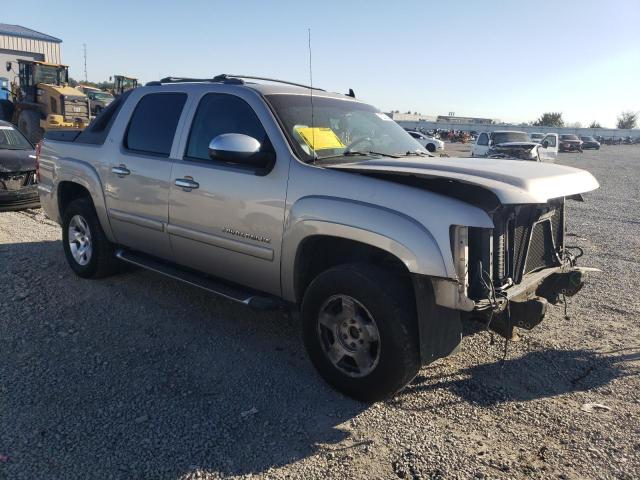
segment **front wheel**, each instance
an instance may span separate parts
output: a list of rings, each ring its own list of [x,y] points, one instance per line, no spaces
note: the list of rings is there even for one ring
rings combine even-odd
[[[336,389],[358,400],[370,402],[390,398],[414,378],[420,367],[417,321],[413,297],[404,282],[389,272],[367,264],[349,264],[332,268],[320,274],[308,287],[302,304],[303,338],[310,359],[322,377]]]
[[[427,143],[426,149],[431,153],[435,152],[436,151],[436,147],[433,143],[429,143],[428,145]]]

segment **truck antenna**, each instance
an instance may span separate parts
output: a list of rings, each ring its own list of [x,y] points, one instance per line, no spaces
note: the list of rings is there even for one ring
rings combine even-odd
[[[84,63],[84,71],[85,83],[89,82],[88,81],[87,70],[87,54],[86,43],[83,43],[83,47]]]
[[[314,163],[316,158],[315,143],[314,115],[313,90],[312,62],[311,34],[311,28],[308,28],[308,39],[309,61],[310,91],[311,111],[311,123],[312,145],[311,150],[313,151]]]

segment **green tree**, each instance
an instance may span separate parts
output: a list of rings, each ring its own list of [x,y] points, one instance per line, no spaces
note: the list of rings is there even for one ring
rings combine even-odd
[[[596,121],[592,121],[588,128],[602,128],[601,124],[598,122]]]
[[[562,113],[556,112],[548,112],[543,114],[540,118],[533,123],[534,126],[564,127],[564,122],[562,118]]]
[[[636,128],[638,114],[634,112],[630,111],[626,111],[621,113],[617,120],[617,128],[622,129],[631,129]]]

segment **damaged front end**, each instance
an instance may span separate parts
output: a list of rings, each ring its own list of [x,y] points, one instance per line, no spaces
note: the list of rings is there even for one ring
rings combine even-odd
[[[545,315],[549,303],[556,304],[561,297],[569,297],[577,293],[583,286],[585,273],[593,269],[577,267],[577,260],[582,254],[581,248],[565,246],[565,203],[563,198],[552,200],[545,204],[523,205],[511,205],[498,209],[492,213],[494,229],[453,226],[451,233],[452,249],[458,280],[433,279],[434,294],[437,304],[465,312],[465,316],[485,321],[488,327],[506,338],[513,338],[514,327],[532,329],[541,322]]]
[[[526,143],[520,144],[511,143],[509,144],[501,144],[490,147],[487,153],[487,158],[506,159],[511,159],[533,161],[541,161],[538,152],[538,145]]]

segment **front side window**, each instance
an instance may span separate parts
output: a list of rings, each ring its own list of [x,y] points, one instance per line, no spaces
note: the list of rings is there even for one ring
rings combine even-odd
[[[556,145],[556,139],[555,135],[550,135],[546,137],[545,137],[543,141],[545,140],[548,142],[548,146],[551,147],[555,147]]]
[[[263,126],[255,113],[249,104],[237,96],[227,94],[211,93],[204,96],[201,100],[193,120],[185,155],[187,159],[211,161],[208,151],[208,147],[212,139],[222,134],[233,133],[248,135],[261,143],[263,149],[270,149],[270,144]]]
[[[130,120],[124,142],[127,149],[142,153],[165,156],[169,156],[180,116],[187,98],[187,94],[179,93],[156,93],[145,95],[138,103]]]
[[[408,154],[414,154],[418,151],[427,155],[426,151],[412,136],[389,117],[372,106],[354,100],[319,96],[287,94],[272,94],[265,97],[279,120],[290,144],[300,159],[307,162],[331,157],[337,159],[351,155],[368,156],[386,155],[391,156],[404,156]]]
[[[488,144],[488,135],[485,133],[481,133],[479,137],[478,138],[478,142],[477,140],[478,145],[483,146],[487,146]]]

